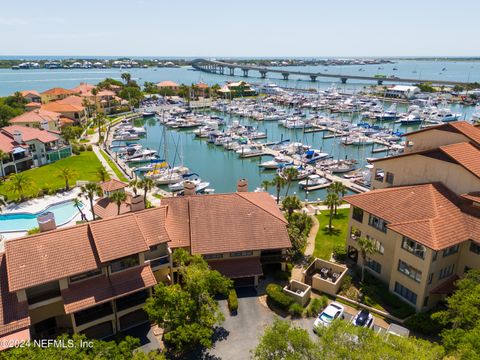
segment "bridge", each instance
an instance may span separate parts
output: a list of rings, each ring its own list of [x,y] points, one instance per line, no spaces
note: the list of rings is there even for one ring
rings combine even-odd
[[[469,84],[465,82],[434,79],[414,79],[394,77],[382,77],[366,76],[342,74],[336,74],[316,72],[317,73],[280,69],[274,69],[257,66],[240,64],[222,61],[203,59],[196,59],[192,61],[192,67],[198,70],[223,75],[235,76],[235,69],[240,70],[243,77],[249,77],[249,71],[257,71],[262,79],[267,78],[267,73],[277,73],[281,74],[284,80],[288,80],[290,75],[294,75],[303,76],[313,82],[320,78],[335,78],[340,79],[342,83],[346,83],[348,79],[368,81],[375,81],[379,85],[386,83],[406,83],[410,84],[423,83],[429,83],[437,85],[465,85]]]

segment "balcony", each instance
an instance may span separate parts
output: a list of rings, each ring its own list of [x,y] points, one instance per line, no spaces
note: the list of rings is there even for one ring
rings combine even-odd
[[[76,326],[80,326],[89,323],[107,316],[113,314],[113,311],[110,303],[107,303],[80,311],[74,314]]]
[[[169,264],[170,262],[170,255],[168,254],[157,258],[150,260],[149,261],[152,269],[156,269]]]

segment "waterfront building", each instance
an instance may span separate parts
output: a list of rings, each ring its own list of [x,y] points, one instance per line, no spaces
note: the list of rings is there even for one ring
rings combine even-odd
[[[113,87],[117,87],[115,85],[111,85],[112,89],[99,89],[96,95],[93,94],[92,91],[96,86],[91,84],[85,83],[80,83],[80,85],[72,89],[75,94],[79,95],[82,103],[85,98],[89,104],[95,104],[97,111],[107,114],[114,112],[121,103],[122,99],[118,97]]]
[[[0,254],[0,293],[2,305],[0,312],[0,341],[12,337],[21,339],[53,337],[61,333],[79,333],[96,338],[104,338],[118,332],[148,321],[142,308],[154,285],[160,282],[173,283],[177,280],[176,266],[173,262],[172,251],[177,248],[187,249],[190,253],[203,255],[214,269],[235,280],[237,286],[256,285],[263,272],[262,264],[284,264],[285,251],[291,246],[287,230],[287,222],[269,193],[238,192],[218,195],[192,195],[162,199],[160,207],[134,212],[64,228],[56,229],[17,239],[5,241],[5,254]]]
[[[69,156],[71,156],[71,147],[61,139],[59,135],[46,129],[12,125],[0,129],[0,149],[6,154],[5,158],[0,160],[0,176],[6,176],[13,173],[17,173],[35,167],[41,166]]]
[[[47,103],[51,101],[54,101],[63,99],[66,97],[74,94],[73,91],[67,89],[61,88],[52,88],[40,93],[42,103]]]
[[[239,81],[241,82],[229,82],[227,83],[218,90],[221,95],[225,97],[251,96],[256,95],[256,91],[253,89],[251,85],[243,81]]]
[[[145,209],[144,197],[140,195],[135,195],[125,191],[125,189],[128,185],[116,179],[110,179],[110,180],[99,183],[103,193],[103,197],[98,200],[94,206],[94,210],[96,217],[103,219],[114,217],[118,215]],[[126,193],[126,199],[121,204],[119,209],[117,204],[111,200],[111,196],[117,192],[122,192]]]
[[[85,108],[82,104],[82,99],[77,96],[68,96],[63,99],[55,101],[52,101],[46,104],[42,104],[41,109],[53,112],[60,114],[63,119],[60,120],[61,125],[73,123],[81,123],[86,121],[86,113]],[[66,119],[70,119],[72,121],[66,121]]]
[[[156,87],[160,90],[160,94],[173,95],[177,94],[178,90],[180,89],[180,85],[172,81],[163,81],[158,83],[157,82]]]
[[[390,87],[386,90],[385,96],[391,98],[410,99],[416,97],[414,96],[420,93],[420,89],[416,86],[399,85],[395,85]]]
[[[34,109],[17,116],[9,120],[10,125],[16,125],[35,128],[42,128],[46,130],[54,131],[58,131],[62,124],[62,117],[60,113],[55,112],[40,108],[38,109]]]
[[[374,160],[372,172],[372,192],[344,197],[351,206],[347,248],[348,258],[362,265],[358,237],[367,237],[374,241],[378,252],[368,256],[366,265],[369,272],[388,284],[390,291],[409,303],[418,311],[430,308],[453,292],[455,281],[470,269],[480,267],[480,129],[466,122],[453,122],[423,129],[406,135],[405,154]]]
[[[20,92],[22,96],[27,102],[32,103],[30,102],[37,103],[41,103],[41,97],[37,90],[25,90],[24,91],[20,91]]]

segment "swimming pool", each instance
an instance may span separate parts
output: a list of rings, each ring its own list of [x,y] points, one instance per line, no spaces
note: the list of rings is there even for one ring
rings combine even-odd
[[[22,213],[20,212],[16,213],[0,214],[0,232],[27,231],[38,226],[37,217],[38,216],[46,212],[52,212],[55,216],[55,221],[57,226],[63,225],[73,219],[79,212],[75,205],[73,204],[73,200],[68,200],[50,205],[41,211],[36,213]],[[84,209],[84,203],[79,206]]]

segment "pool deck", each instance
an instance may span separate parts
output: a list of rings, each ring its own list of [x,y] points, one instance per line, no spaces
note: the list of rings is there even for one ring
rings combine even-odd
[[[33,199],[17,204],[16,203],[10,204],[3,210],[2,214],[17,213],[21,212],[34,213],[40,212],[49,206],[57,203],[77,198],[80,192],[80,187],[75,187],[70,191]],[[27,235],[27,232],[23,231],[13,232],[1,232],[0,228],[0,234],[4,240],[9,240],[21,237]],[[78,213],[75,217],[65,224],[58,226],[59,228],[71,226],[76,224],[76,221],[81,221],[81,215]],[[85,205],[83,211],[87,218],[91,220],[92,216],[88,200],[82,199]],[[4,241],[0,240],[0,252],[4,252]]]

